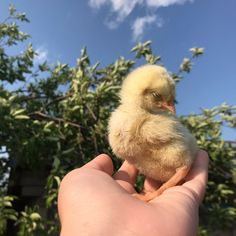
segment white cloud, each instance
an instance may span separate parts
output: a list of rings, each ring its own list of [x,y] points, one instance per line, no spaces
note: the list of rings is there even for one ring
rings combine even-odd
[[[117,28],[126,18],[134,12],[136,7],[145,7],[149,12],[151,11],[153,15],[149,15],[142,17],[137,17],[132,24],[133,38],[134,40],[141,39],[144,32],[146,26],[153,24],[156,24],[157,27],[161,27],[163,24],[163,20],[158,17],[155,13],[157,9],[162,7],[166,7],[177,4],[183,4],[188,2],[192,2],[195,0],[89,0],[89,6],[95,9],[99,9],[106,4],[110,10],[106,18],[105,23],[109,29],[113,29]]]
[[[90,7],[95,8],[100,8],[100,7],[108,2],[107,0],[89,0],[89,3]]]
[[[136,18],[136,19],[132,25],[132,29],[133,39],[135,41],[141,40],[143,36],[145,30],[148,26],[152,24],[156,24],[158,27],[162,27],[164,22],[162,18],[158,17],[156,16],[158,15],[146,15],[148,16],[140,17]]]
[[[106,5],[110,6],[110,17],[106,20],[105,24],[111,29],[113,29],[117,27],[120,23],[124,21],[124,19],[130,15],[136,6],[141,5],[139,4],[143,3],[143,0],[89,0],[89,6],[95,9],[99,9],[100,8],[104,5]],[[115,16],[112,15],[115,14]]]
[[[118,13],[118,21],[123,21],[134,9],[137,4],[141,4],[143,0],[111,0],[112,5],[112,9],[113,11]]]
[[[48,58],[48,53],[49,55],[47,48],[43,47],[45,46],[41,46],[39,47],[35,50],[36,54],[35,59],[34,57],[34,61],[37,65],[38,64],[45,62]]]
[[[193,2],[193,0],[146,0],[147,7],[153,7],[158,8],[163,7],[167,7],[171,5],[178,4],[183,4],[187,2]]]

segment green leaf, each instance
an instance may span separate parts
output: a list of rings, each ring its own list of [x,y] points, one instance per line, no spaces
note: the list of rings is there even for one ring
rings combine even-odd
[[[26,218],[28,216],[26,212],[22,211],[21,210],[21,215]]]
[[[7,218],[14,221],[18,221],[16,220],[18,219],[16,215],[10,214],[10,216],[9,214]]]
[[[34,221],[40,220],[41,218],[41,216],[36,212],[34,212],[30,214],[30,218]]]
[[[71,110],[73,111],[76,111],[82,107],[79,105],[74,106]]]
[[[9,201],[5,201],[4,200],[3,205],[7,207],[12,207],[12,203]]]
[[[48,134],[51,133],[51,129],[45,127],[44,126],[43,131]]]
[[[57,168],[60,166],[60,162],[61,163],[59,158],[55,157],[54,156],[53,166],[55,169],[59,169]]]
[[[30,117],[26,115],[18,115],[14,116],[15,119],[22,120],[26,120],[30,119]]]
[[[192,52],[193,57],[197,57],[203,54],[204,54],[204,48],[200,48],[194,47],[195,48],[191,48],[190,51],[191,52]]]
[[[44,129],[48,129],[54,124],[56,123],[53,121],[49,121],[51,122],[47,122],[44,127]]]
[[[147,54],[145,57],[146,61],[150,64],[156,64],[157,62],[157,61],[161,60],[161,57],[159,56],[155,56],[151,54]]]
[[[37,223],[36,222],[32,222],[32,231],[36,229],[37,225]]]
[[[47,62],[42,63],[44,64],[39,64],[38,66],[40,71],[42,71],[42,72],[50,70],[49,65],[48,67]]]
[[[16,16],[17,19],[23,22],[30,22],[28,18],[26,17],[26,13],[17,13]]]
[[[62,151],[62,155],[67,155],[71,153],[75,150],[74,146],[73,148],[68,149],[64,151]]]
[[[41,123],[40,121],[36,120],[35,121],[34,119],[33,124],[38,125],[42,124]]]
[[[11,196],[10,196],[6,196],[2,199],[5,201],[12,201],[16,198]]]
[[[97,62],[93,67],[92,65],[91,71],[94,72],[95,72],[97,68],[100,64],[100,62]]]
[[[16,116],[25,112],[27,110],[23,109],[19,109],[19,110],[14,111],[10,113],[12,116]]]
[[[17,100],[15,99],[19,96],[17,95],[13,95],[11,96],[10,96],[8,100],[10,101],[8,102],[13,102],[15,100]]]
[[[188,73],[191,71],[192,67],[192,63],[190,59],[188,58],[184,58],[181,65],[180,66],[180,70]]]
[[[50,141],[55,141],[56,142],[60,140],[59,137],[51,136],[46,137],[46,139]]]
[[[12,17],[16,11],[16,9],[14,5],[12,4],[10,4],[9,7],[9,13]]]
[[[57,184],[57,186],[60,186],[61,180],[59,176],[54,176],[54,178]]]

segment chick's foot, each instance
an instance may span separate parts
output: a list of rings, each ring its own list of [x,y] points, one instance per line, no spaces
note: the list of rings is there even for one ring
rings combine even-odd
[[[186,166],[184,166],[177,169],[175,174],[166,182],[159,188],[155,191],[151,192],[147,192],[143,194],[133,194],[133,196],[143,201],[148,202],[152,200],[160,195],[166,190],[171,187],[172,187],[176,186],[179,182],[185,178],[188,173],[190,168]]]
[[[161,194],[162,193],[157,192],[159,191],[157,190],[153,192],[149,192],[142,194],[137,193],[133,194],[134,197],[145,202],[149,202],[150,201]]]

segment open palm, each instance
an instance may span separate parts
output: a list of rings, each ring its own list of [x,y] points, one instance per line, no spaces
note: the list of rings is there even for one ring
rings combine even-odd
[[[134,186],[138,172],[133,166],[125,162],[117,172],[113,174],[113,165],[111,159],[103,153],[81,168],[72,171],[66,175],[61,184],[59,192],[58,205],[59,212],[62,228],[61,235],[99,235],[104,236],[127,235],[146,235],[150,236],[155,235],[162,235],[189,236],[197,234],[198,216],[198,211],[199,205],[204,195],[207,179],[208,158],[206,152],[199,151],[196,159],[184,183],[166,190],[163,194],[147,203],[135,198],[132,194],[137,192],[135,192]],[[159,186],[158,182],[150,179],[146,179],[144,185],[144,191],[152,191]]]

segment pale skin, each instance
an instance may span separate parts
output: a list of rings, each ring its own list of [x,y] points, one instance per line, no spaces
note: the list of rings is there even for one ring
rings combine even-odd
[[[207,182],[208,170],[208,157],[207,153],[203,151],[199,151],[191,169],[185,179],[185,182],[180,185],[172,187],[166,190],[160,195],[149,202],[145,202],[134,197],[135,189],[133,188],[138,172],[134,167],[125,161],[119,170],[114,174],[111,158],[103,153],[81,168],[72,171],[64,177],[60,187],[58,201],[58,209],[62,227],[61,232],[61,236],[69,235],[70,236],[76,235],[91,236],[97,235],[106,236],[146,236],[158,235],[167,236],[188,236],[197,235],[198,217],[198,209],[204,195]],[[154,191],[160,184],[156,181],[146,179],[144,185],[144,192]]]

